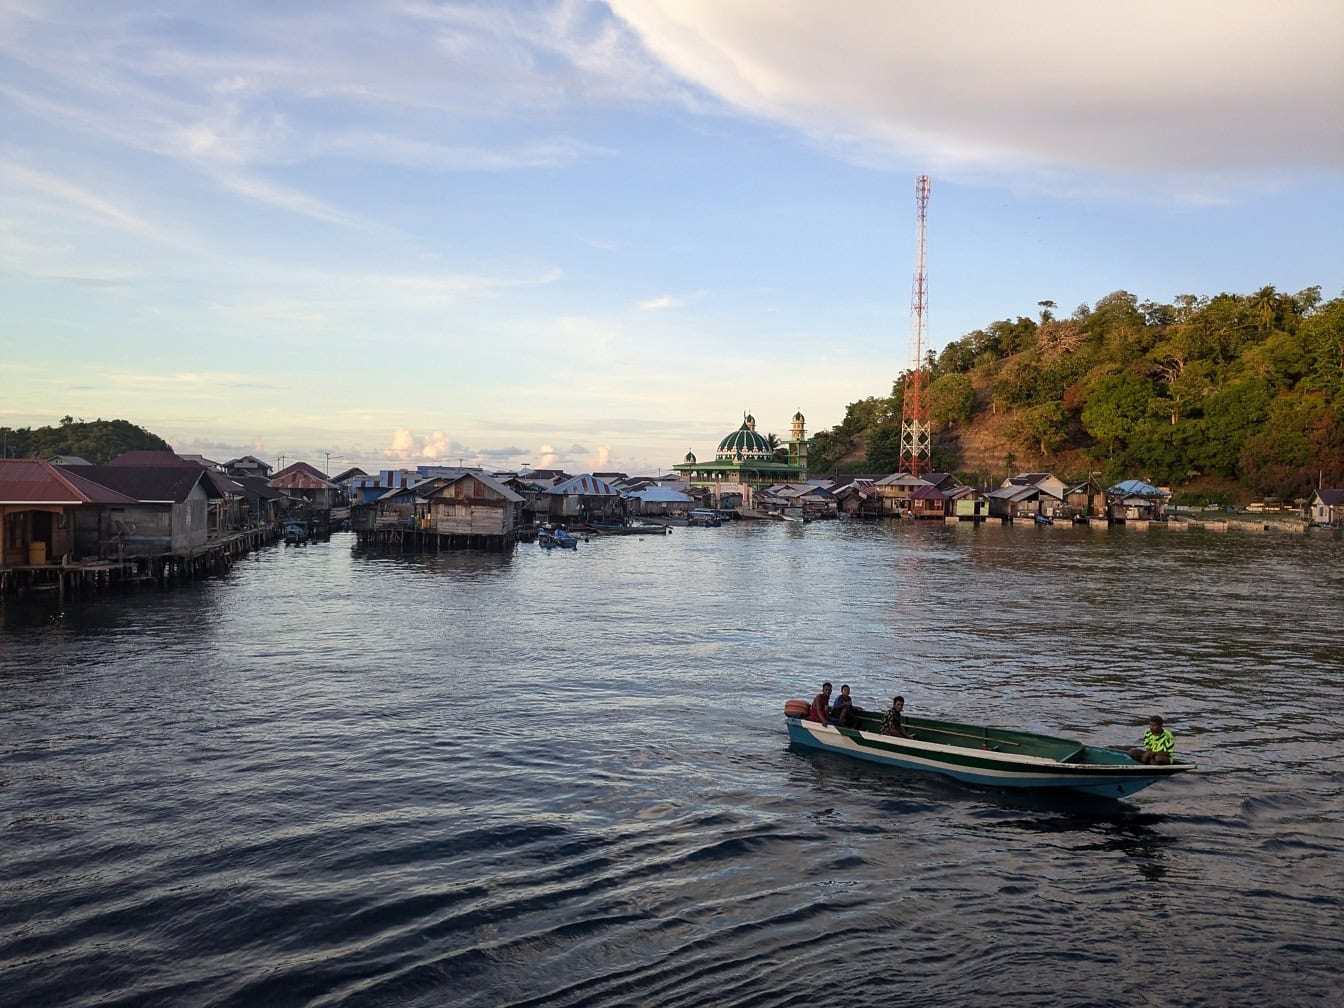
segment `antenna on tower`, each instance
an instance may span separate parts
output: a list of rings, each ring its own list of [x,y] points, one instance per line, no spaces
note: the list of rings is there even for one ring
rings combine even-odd
[[[917,240],[916,271],[913,279],[911,308],[914,350],[914,365],[904,384],[900,460],[903,468],[916,477],[931,467],[931,430],[928,407],[923,388],[923,346],[926,327],[926,309],[925,238],[927,207],[931,189],[930,178],[924,174],[916,179],[915,189],[917,206]]]

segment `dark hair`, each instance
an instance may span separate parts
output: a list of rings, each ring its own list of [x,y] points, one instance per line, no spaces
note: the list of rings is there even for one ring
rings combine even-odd
[[[1152,715],[1149,720],[1152,723],[1154,723],[1160,727],[1162,727],[1164,723],[1163,718],[1158,715]]]
[[[830,688],[832,684],[829,682],[823,682],[822,687],[823,691],[828,688]]]
[[[893,702],[894,703],[899,702],[903,703],[904,701],[903,696],[895,696]]]

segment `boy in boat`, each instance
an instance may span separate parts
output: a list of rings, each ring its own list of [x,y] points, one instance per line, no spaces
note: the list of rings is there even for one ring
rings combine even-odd
[[[1165,729],[1162,717],[1155,715],[1149,719],[1148,728],[1142,740],[1142,747],[1131,750],[1130,754],[1132,758],[1144,764],[1167,765],[1171,763],[1174,750],[1174,737],[1170,729]]]
[[[857,712],[853,705],[849,685],[841,685],[840,694],[831,707],[830,716],[832,721],[843,727],[856,728],[858,723]]]
[[[902,696],[895,696],[891,708],[885,713],[880,730],[880,734],[904,738],[914,738],[904,728],[902,722],[902,716],[904,701]]]
[[[829,715],[832,686],[831,682],[824,682],[820,692],[813,698],[808,715],[808,720],[826,725],[830,723]]]

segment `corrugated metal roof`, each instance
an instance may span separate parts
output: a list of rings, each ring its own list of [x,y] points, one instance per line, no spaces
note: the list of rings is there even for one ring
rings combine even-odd
[[[38,459],[0,459],[0,503],[12,504],[37,503],[61,504],[108,503],[120,504],[133,502],[131,499],[82,475],[76,475]],[[79,466],[82,471],[93,470],[92,466]]]
[[[880,486],[917,487],[931,484],[924,480],[906,473],[895,473],[882,478],[876,481],[875,485]]]
[[[137,501],[155,503],[185,501],[197,484],[204,482],[208,497],[218,498],[222,495],[207,478],[206,470],[195,464],[135,466],[109,464],[100,466],[79,467],[79,475]]]
[[[680,492],[661,487],[650,487],[632,493],[628,496],[637,498],[646,503],[690,503],[692,498]]]
[[[1118,495],[1148,497],[1153,498],[1170,496],[1170,494],[1150,484],[1137,479],[1129,479],[1116,484],[1106,490],[1107,494]]]
[[[604,481],[590,474],[583,474],[572,478],[553,487],[546,492],[554,495],[567,496],[575,495],[584,496],[619,496],[619,491]]]

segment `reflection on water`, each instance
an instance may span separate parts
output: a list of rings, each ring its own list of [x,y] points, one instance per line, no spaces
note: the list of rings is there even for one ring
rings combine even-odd
[[[75,605],[0,605],[0,920],[0,978],[13,1004],[434,1005],[788,1005],[835,997],[837,963],[884,981],[844,987],[845,1002],[874,1005],[917,990],[947,1004],[980,1003],[988,982],[1003,1004],[1143,1004],[1155,990],[1179,1004],[1322,1003],[1341,986],[1344,776],[1333,764],[1344,738],[1335,715],[1344,699],[1336,620],[1302,614],[1303,585],[1323,612],[1344,613],[1344,549],[1336,539],[840,522],[805,526],[760,523],[582,543],[578,550],[391,557],[354,550],[352,538],[252,555],[222,580]],[[790,748],[782,726],[782,700],[811,696],[822,678],[849,682],[861,707],[906,695],[909,713],[1027,727],[1108,745],[1135,742],[1149,713],[1163,713],[1200,770],[1118,802],[996,792]],[[1166,936],[1160,957],[1135,938],[1157,928]]]

